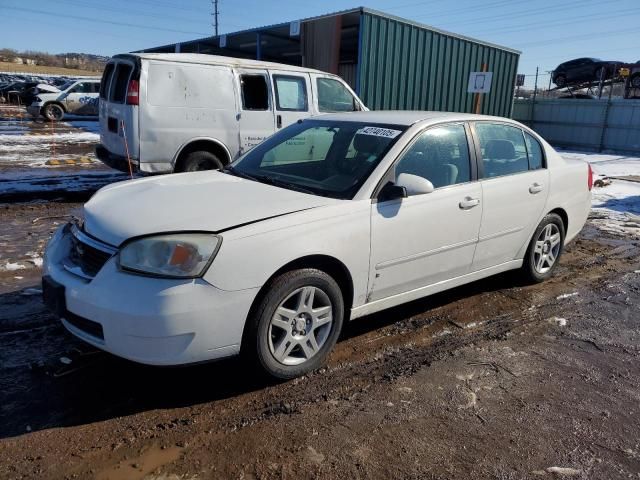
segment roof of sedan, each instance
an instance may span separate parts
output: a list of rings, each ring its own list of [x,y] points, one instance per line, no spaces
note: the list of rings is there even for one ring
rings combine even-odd
[[[481,120],[494,119],[492,120],[510,121],[507,118],[463,113],[451,112],[425,111],[369,111],[338,113],[324,114],[313,118],[327,120],[350,121],[384,124],[406,125],[407,126],[423,121],[430,121],[434,122],[447,121],[458,121]]]

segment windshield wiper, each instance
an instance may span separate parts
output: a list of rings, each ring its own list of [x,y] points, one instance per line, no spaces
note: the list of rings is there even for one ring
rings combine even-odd
[[[264,175],[255,175],[254,179],[262,183],[285,188],[309,194],[318,195],[316,191],[282,180],[270,176]]]
[[[235,168],[230,165],[228,165],[222,170],[226,173],[243,178],[255,181],[259,180],[255,177],[239,170]]]

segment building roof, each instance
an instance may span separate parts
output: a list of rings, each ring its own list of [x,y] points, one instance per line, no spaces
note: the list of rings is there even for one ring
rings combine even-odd
[[[450,37],[457,38],[513,53],[520,54],[522,51],[484,41],[479,39],[458,34],[431,26],[426,24],[365,7],[361,6],[356,8],[349,9],[306,18],[269,25],[260,26],[219,35],[218,37],[214,36],[210,36],[152,48],[162,48],[177,44],[185,44],[210,41],[224,35],[230,36],[229,37],[246,33],[263,31],[271,29],[285,27],[294,21],[302,23],[329,17],[354,13],[363,13],[391,19],[442,34]]]
[[[143,59],[152,60],[160,60],[184,63],[190,63],[212,65],[220,65],[239,68],[249,68],[272,69],[313,73],[317,73],[325,75],[332,75],[325,72],[314,69],[285,64],[232,57],[206,54],[188,53],[132,53],[126,55],[133,55]]]

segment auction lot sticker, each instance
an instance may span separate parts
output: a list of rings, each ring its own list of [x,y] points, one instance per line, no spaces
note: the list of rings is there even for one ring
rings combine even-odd
[[[360,129],[355,133],[359,134],[368,135],[389,138],[393,139],[403,132],[397,130],[378,127],[368,126]]]

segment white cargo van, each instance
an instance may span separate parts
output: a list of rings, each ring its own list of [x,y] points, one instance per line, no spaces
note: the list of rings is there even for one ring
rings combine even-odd
[[[106,165],[128,172],[130,157],[133,170],[149,173],[162,173],[222,168],[278,130],[303,118],[320,113],[367,109],[341,77],[316,70],[281,64],[201,54],[122,54],[112,58],[106,66],[101,82],[99,111],[101,144],[97,149],[97,155]]]

